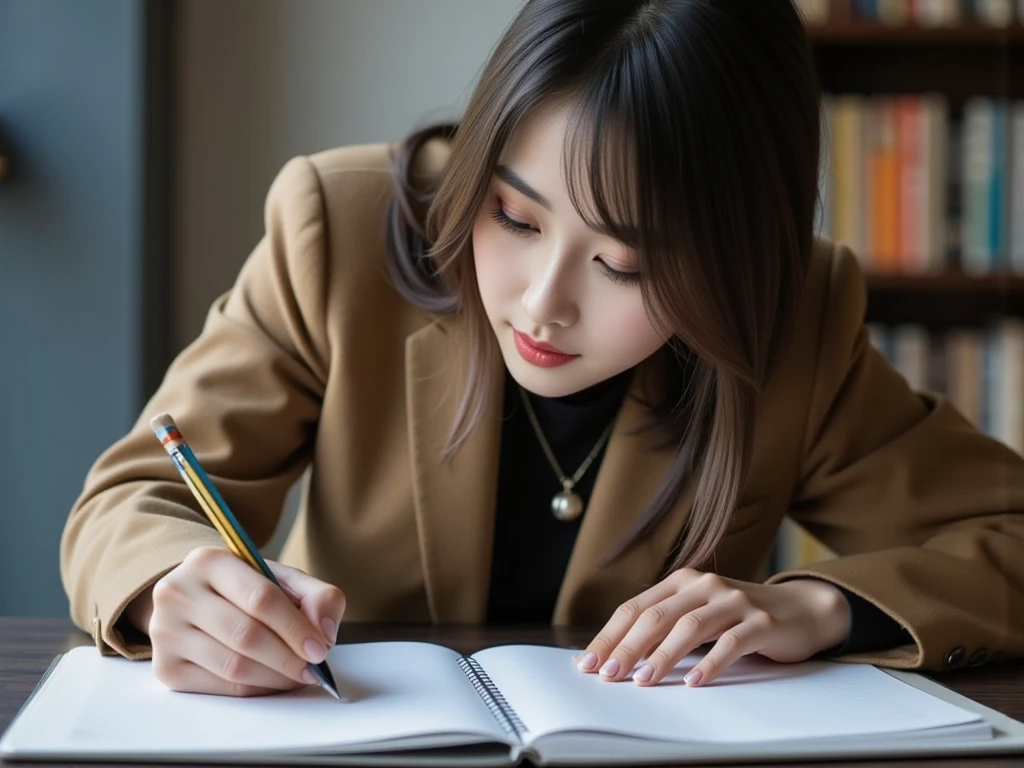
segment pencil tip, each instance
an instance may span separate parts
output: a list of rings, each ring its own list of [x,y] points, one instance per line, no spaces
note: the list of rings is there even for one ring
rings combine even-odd
[[[323,685],[324,689],[333,697],[340,702],[345,702],[346,700],[342,698],[338,691],[327,685]]]

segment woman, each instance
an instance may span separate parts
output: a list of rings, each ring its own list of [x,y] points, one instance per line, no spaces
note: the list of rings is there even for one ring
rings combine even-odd
[[[304,664],[322,660],[342,621],[523,622],[604,625],[579,660],[581,672],[653,686],[691,649],[712,644],[687,681],[705,686],[744,653],[795,662],[817,654],[896,667],[936,668],[1024,653],[1024,461],[974,429],[946,401],[913,392],[870,346],[863,325],[865,284],[848,249],[812,238],[819,150],[819,93],[805,33],[790,0],[535,0],[524,7],[496,48],[460,124],[422,130],[400,145],[340,149],[289,162],[268,192],[265,234],[230,292],[214,303],[201,336],[175,362],[133,430],[98,460],[67,523],[61,568],[77,624],[92,629],[101,651],[153,659],[156,676],[174,689],[248,696],[308,683]],[[285,492],[308,466],[302,510],[277,566],[288,598],[222,548],[146,424],[161,410],[171,413],[252,538],[266,543],[276,526]],[[818,535],[840,558],[756,583],[784,513]]]

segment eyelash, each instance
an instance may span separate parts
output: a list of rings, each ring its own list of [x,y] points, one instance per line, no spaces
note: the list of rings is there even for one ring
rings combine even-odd
[[[528,236],[537,230],[529,225],[511,218],[500,205],[491,212],[490,217],[501,227],[516,236]],[[603,262],[599,260],[602,268],[608,278],[614,282],[622,285],[631,286],[639,284],[640,280],[640,272],[625,272],[613,269]]]

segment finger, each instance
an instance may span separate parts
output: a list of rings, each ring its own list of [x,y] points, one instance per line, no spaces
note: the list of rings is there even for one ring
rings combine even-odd
[[[718,637],[740,622],[741,618],[720,605],[709,603],[686,612],[675,624],[656,648],[650,652],[642,665],[637,669],[632,678],[638,685],[656,685],[686,656],[704,644]]]
[[[704,598],[691,592],[673,594],[668,598],[645,609],[611,652],[605,662],[600,668],[602,678],[611,681],[617,681],[632,675],[635,667],[648,653],[651,649],[659,645],[673,629],[682,616],[684,617],[704,604]]]
[[[723,633],[709,652],[684,677],[684,681],[690,686],[707,685],[717,678],[724,670],[741,657],[758,650],[761,630],[754,622],[744,621]]]
[[[618,607],[612,616],[602,629],[588,645],[577,666],[583,672],[594,672],[603,667],[612,653],[645,610],[671,597],[676,591],[676,587],[668,580],[664,580]]]
[[[284,688],[271,686],[265,687],[228,681],[193,661],[176,656],[153,653],[152,668],[157,679],[171,690],[183,692],[230,696],[246,697],[279,693]],[[296,683],[290,683],[291,687],[296,687]]]
[[[307,660],[298,655],[275,633],[255,618],[245,613],[232,603],[215,593],[208,593],[200,608],[194,611],[190,618],[194,627],[212,638],[229,650],[248,658],[269,669],[278,671],[295,682],[308,683]]]
[[[315,679],[310,672],[306,680],[297,681],[288,677],[278,670],[266,666],[228,647],[201,631],[194,631],[185,636],[180,652],[184,658],[204,668],[226,682],[268,690],[291,690],[304,685],[315,684]]]
[[[326,657],[327,649],[320,630],[293,603],[283,589],[255,571],[236,557],[221,558],[216,567],[209,569],[209,583],[211,588],[246,614],[256,619],[271,630],[289,646],[296,655],[312,663],[321,663]]]
[[[268,560],[268,565],[285,590],[295,601],[304,615],[309,619],[313,626],[321,628],[327,646],[335,645],[337,639],[338,627],[342,619],[346,605],[344,593],[337,587],[312,577],[298,569]]]

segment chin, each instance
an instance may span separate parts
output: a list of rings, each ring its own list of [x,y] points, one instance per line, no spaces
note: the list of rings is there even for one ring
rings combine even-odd
[[[506,366],[515,381],[528,392],[541,397],[556,398],[574,394],[586,388],[597,381],[581,380],[579,372],[570,370],[578,361],[556,368],[541,368],[525,363],[513,349],[514,358],[505,357]]]

